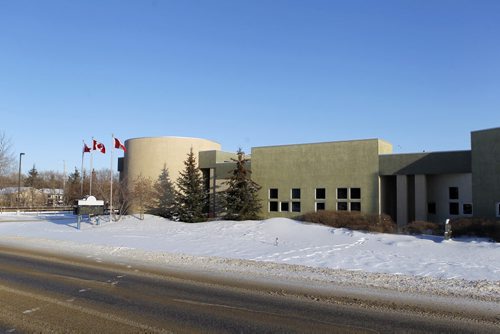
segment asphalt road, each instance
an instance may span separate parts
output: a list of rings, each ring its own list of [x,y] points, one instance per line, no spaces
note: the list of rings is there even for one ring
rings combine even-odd
[[[445,318],[409,312],[399,312],[389,308],[371,307],[361,300],[347,302],[330,298],[326,301],[313,300],[292,291],[283,292],[266,286],[239,286],[238,281],[228,285],[183,274],[172,274],[138,269],[126,264],[96,263],[79,259],[72,259],[0,248],[0,333],[199,333],[433,333],[500,333],[500,326],[476,321]]]

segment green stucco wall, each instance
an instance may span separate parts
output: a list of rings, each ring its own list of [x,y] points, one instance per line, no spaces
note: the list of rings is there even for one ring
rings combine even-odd
[[[293,217],[308,212],[315,211],[315,188],[326,188],[325,206],[327,210],[336,210],[337,204],[337,188],[361,188],[361,212],[378,213],[379,209],[379,154],[392,152],[392,147],[389,143],[376,139],[365,140],[280,146],[262,147],[252,148],[252,177],[262,188],[259,194],[263,205],[262,217]],[[269,201],[268,196],[270,188],[277,188],[279,193],[278,202],[292,202],[291,193],[291,188],[301,188],[300,204],[301,212],[269,212]]]
[[[473,196],[474,216],[490,218],[496,218],[497,203],[500,202],[500,128],[471,132],[471,139],[472,161],[472,188]]]

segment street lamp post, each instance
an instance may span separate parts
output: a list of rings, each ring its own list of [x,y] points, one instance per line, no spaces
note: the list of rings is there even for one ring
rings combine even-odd
[[[20,203],[20,197],[21,179],[21,170],[22,156],[26,154],[24,153],[20,153],[19,158],[19,165],[18,182],[18,190],[17,203],[18,209],[19,211]]]

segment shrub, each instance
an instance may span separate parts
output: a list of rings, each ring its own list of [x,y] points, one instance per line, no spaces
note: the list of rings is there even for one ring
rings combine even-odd
[[[413,221],[405,226],[402,231],[408,234],[431,234],[435,235],[443,233],[442,228],[436,223],[424,221]]]
[[[497,242],[500,242],[500,221],[496,222],[491,220],[480,218],[459,218],[451,220],[452,234],[454,236],[468,236],[489,238]]]
[[[317,212],[313,212],[307,213],[301,216],[297,217],[298,220],[313,223],[324,225],[337,228],[347,228],[353,230],[359,230],[371,232],[392,233],[395,231],[396,227],[394,223],[389,216],[385,215],[369,214],[365,214],[357,212],[337,211],[319,211]]]

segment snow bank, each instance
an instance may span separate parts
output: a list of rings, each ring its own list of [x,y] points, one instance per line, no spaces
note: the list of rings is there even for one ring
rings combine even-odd
[[[485,297],[500,298],[500,244],[479,240],[447,240],[434,236],[412,236],[366,233],[304,223],[282,218],[259,221],[217,221],[195,224],[179,223],[148,215],[144,221],[129,216],[119,222],[110,222],[101,217],[100,222],[82,222],[80,231],[76,227],[76,217],[71,215],[13,215],[1,214],[0,219],[0,242],[18,245],[33,245],[35,239],[37,244],[53,251],[78,253],[97,258],[110,256],[165,265],[188,265],[216,270],[252,272],[256,275],[270,274],[282,277],[339,282],[339,281],[418,292],[427,289],[439,292],[463,294],[474,293]]]

